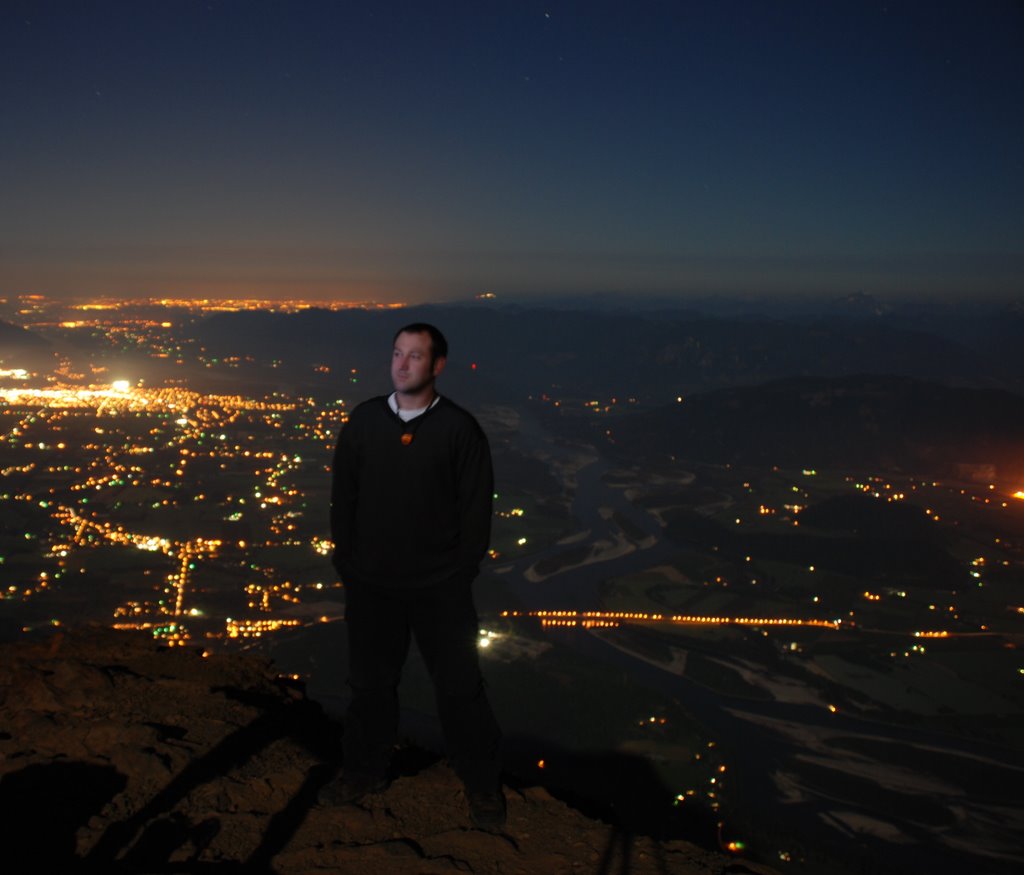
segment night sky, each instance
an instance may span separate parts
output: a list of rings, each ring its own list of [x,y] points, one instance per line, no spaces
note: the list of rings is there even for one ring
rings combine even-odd
[[[880,296],[1020,296],[1024,274],[1024,4],[1010,0],[902,2],[768,0],[701,2],[304,2],[145,0],[126,2],[2,0],[0,18],[0,296],[27,293],[92,296],[246,296],[397,301],[453,300],[490,290],[509,300],[610,292],[636,296],[807,294],[828,298],[859,291]]]

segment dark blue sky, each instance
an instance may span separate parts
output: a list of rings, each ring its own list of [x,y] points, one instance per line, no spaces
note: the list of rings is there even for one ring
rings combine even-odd
[[[246,295],[418,301],[461,298],[489,289],[506,298],[613,291],[629,295],[756,294],[1021,295],[1024,272],[1024,4],[1005,0],[953,3],[796,0],[678,2],[240,2],[164,0],[38,2],[5,0],[0,11],[0,296],[24,292],[89,295]]]

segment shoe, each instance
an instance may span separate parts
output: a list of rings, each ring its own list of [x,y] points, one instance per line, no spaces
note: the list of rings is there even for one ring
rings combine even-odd
[[[467,797],[471,820],[477,828],[487,831],[496,831],[505,825],[507,814],[506,798],[500,788],[490,791],[467,793]]]
[[[368,795],[382,793],[388,788],[389,782],[385,776],[363,775],[356,774],[335,779],[319,790],[317,800],[320,805],[334,807],[357,803]]]

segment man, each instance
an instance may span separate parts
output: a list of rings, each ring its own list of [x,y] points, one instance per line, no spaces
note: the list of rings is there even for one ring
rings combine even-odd
[[[330,524],[335,547],[333,562],[346,588],[346,625],[348,629],[351,700],[345,719],[343,776],[321,792],[321,801],[342,805],[384,790],[399,717],[397,684],[413,636],[430,672],[449,760],[464,784],[473,822],[489,830],[505,824],[506,810],[499,777],[499,730],[485,693],[477,655],[478,621],[470,589],[489,544],[494,479],[487,440],[473,416],[436,392],[435,382],[446,364],[447,341],[433,325],[416,322],[396,332],[390,371],[395,392],[357,405],[339,435],[334,458]]]

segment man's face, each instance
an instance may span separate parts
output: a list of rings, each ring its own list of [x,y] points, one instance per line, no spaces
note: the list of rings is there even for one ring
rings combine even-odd
[[[445,358],[434,359],[432,355],[431,339],[428,333],[419,333],[401,332],[396,339],[392,356],[391,375],[395,390],[400,394],[415,395],[430,386],[445,364]]]

